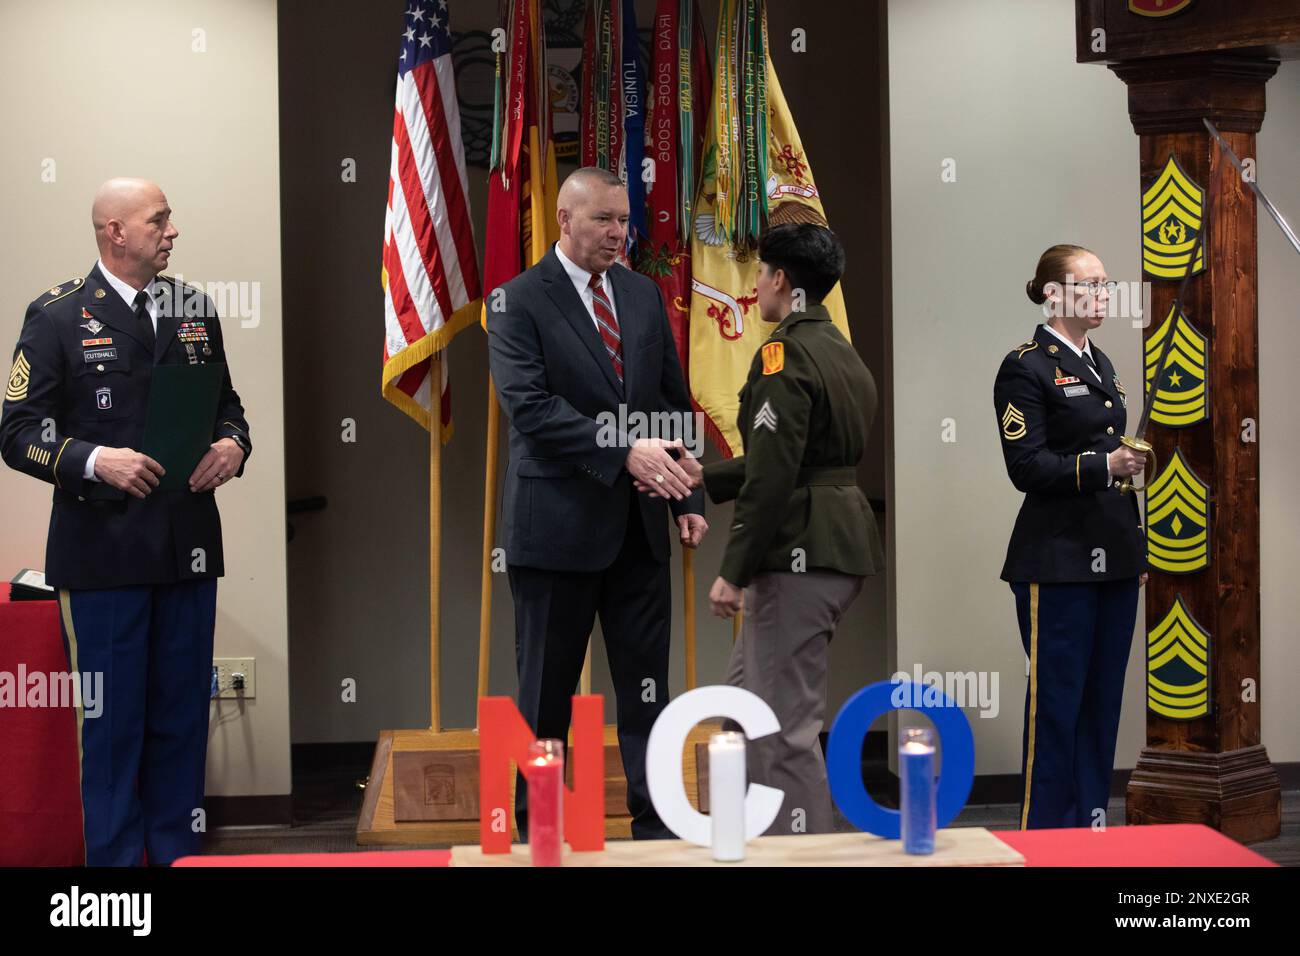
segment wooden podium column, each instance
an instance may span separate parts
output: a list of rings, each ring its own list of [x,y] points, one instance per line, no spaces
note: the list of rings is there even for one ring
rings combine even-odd
[[[1110,68],[1127,84],[1130,116],[1140,140],[1140,175],[1143,190],[1158,178],[1172,153],[1188,177],[1204,190],[1209,217],[1203,270],[1189,281],[1182,314],[1205,339],[1209,419],[1181,429],[1153,423],[1148,433],[1162,470],[1172,461],[1175,448],[1210,490],[1209,566],[1188,575],[1152,572],[1146,588],[1146,630],[1155,631],[1180,598],[1194,620],[1209,634],[1209,713],[1191,720],[1169,719],[1147,708],[1147,741],[1127,788],[1128,824],[1202,822],[1246,843],[1271,838],[1280,833],[1280,786],[1261,740],[1260,695],[1279,685],[1260,676],[1259,447],[1248,423],[1258,423],[1257,209],[1252,192],[1206,130],[1202,118],[1209,118],[1241,159],[1256,157],[1255,139],[1265,114],[1264,85],[1277,69],[1278,61],[1259,54],[1190,53],[1113,63]],[[1153,286],[1146,340],[1160,329],[1178,292],[1179,280],[1144,277]],[[1130,400],[1129,422],[1135,422],[1141,406]],[[1134,191],[1134,222],[1140,212]],[[1133,653],[1146,654],[1145,640]],[[1274,179],[1291,171],[1275,170]]]

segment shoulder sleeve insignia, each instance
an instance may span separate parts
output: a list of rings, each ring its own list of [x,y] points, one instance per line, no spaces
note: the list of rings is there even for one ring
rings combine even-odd
[[[1038,347],[1038,342],[1031,341],[1016,347],[1015,351],[1018,353],[1017,357],[1022,358],[1025,353]]]
[[[27,396],[30,377],[30,364],[20,349],[15,359],[10,374],[5,397],[6,401],[16,402],[25,400]]]
[[[771,375],[780,372],[784,366],[784,342],[777,341],[765,344],[761,351],[763,363],[763,375]]]
[[[1001,419],[1003,437],[1009,441],[1016,441],[1024,437],[1026,433],[1026,423],[1023,413],[1012,403],[1008,402]]]

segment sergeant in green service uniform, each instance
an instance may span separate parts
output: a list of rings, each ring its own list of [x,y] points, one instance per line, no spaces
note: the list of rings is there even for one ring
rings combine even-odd
[[[773,708],[782,730],[746,744],[750,780],[784,790],[783,808],[768,833],[832,832],[833,814],[819,735],[823,727],[829,645],[839,620],[861,590],[864,578],[883,566],[883,554],[873,512],[856,479],[876,409],[878,392],[872,375],[821,303],[842,276],[845,254],[836,236],[826,227],[802,223],[773,226],[760,239],[757,296],[763,319],[780,324],[755,355],[741,395],[738,422],[745,454],[703,467],[685,455],[681,466],[702,475],[707,493],[714,502],[735,501],[734,517],[721,571],[709,594],[714,614],[730,619],[744,606],[743,629],[732,650],[727,683],[754,692]]]

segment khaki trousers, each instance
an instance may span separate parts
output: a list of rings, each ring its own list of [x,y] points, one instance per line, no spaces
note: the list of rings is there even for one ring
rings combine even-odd
[[[774,710],[782,729],[777,733],[747,742],[746,755],[749,780],[785,791],[782,810],[766,834],[821,833],[833,832],[833,812],[819,735],[824,725],[829,644],[838,622],[863,587],[863,577],[828,571],[768,572],[757,574],[745,591],[742,631],[733,646],[726,682],[756,694]]]

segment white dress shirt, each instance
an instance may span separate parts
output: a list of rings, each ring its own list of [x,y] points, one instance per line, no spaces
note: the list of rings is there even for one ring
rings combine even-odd
[[[1083,359],[1085,352],[1089,359],[1084,359],[1084,363],[1097,379],[1099,383],[1103,384],[1099,370],[1095,365],[1095,358],[1091,352],[1090,343],[1085,335],[1085,346],[1081,349],[1049,324],[1044,323],[1043,328],[1068,347],[1078,357]]]
[[[561,251],[558,241],[554,248],[558,258],[574,285],[599,334],[599,330],[594,309],[594,293],[588,284],[592,273],[580,267]],[[602,287],[608,299],[616,321],[618,317],[613,291],[608,280],[608,271],[597,274],[602,278]]]
[[[111,288],[119,294],[128,307],[134,312],[137,290],[108,270],[101,258],[97,263],[99,269]],[[158,308],[154,293],[154,279],[144,289],[150,293],[146,306],[154,328],[155,336],[157,333],[157,316]],[[95,462],[102,446],[96,446],[88,456],[83,473],[83,479],[100,481],[94,473]]]

